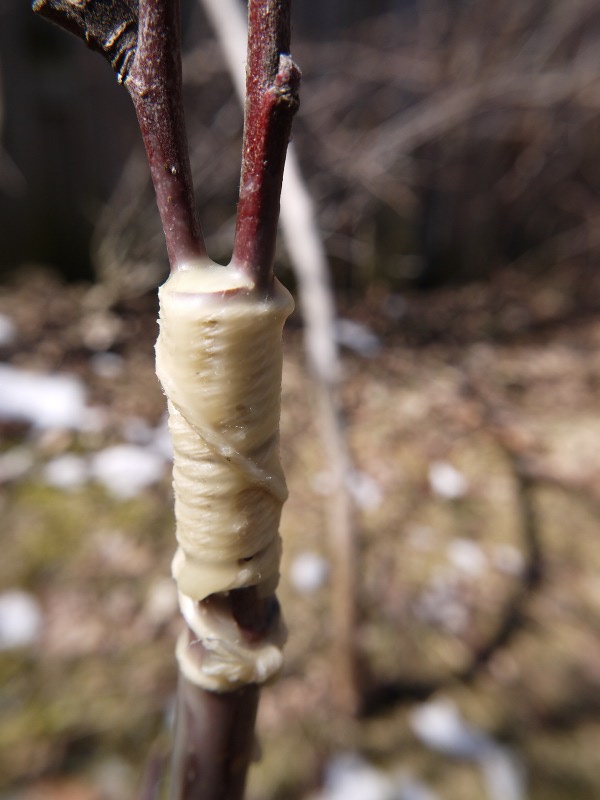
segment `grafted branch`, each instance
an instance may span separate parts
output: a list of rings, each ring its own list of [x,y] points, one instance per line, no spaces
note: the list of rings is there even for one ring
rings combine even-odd
[[[299,105],[298,95],[301,73],[289,55],[290,41],[290,9],[287,0],[250,0],[248,22],[249,33],[242,169],[233,258],[233,264],[250,275],[259,289],[268,290],[272,279],[281,189],[286,155],[293,117]]]

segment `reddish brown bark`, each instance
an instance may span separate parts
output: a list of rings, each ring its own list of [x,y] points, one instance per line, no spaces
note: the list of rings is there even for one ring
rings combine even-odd
[[[136,53],[125,82],[134,104],[146,150],[164,231],[171,270],[177,269],[180,265],[206,256],[206,250],[196,210],[184,117],[182,98],[179,4],[177,0],[141,0],[139,8],[138,39]]]
[[[242,169],[233,258],[232,263],[250,275],[260,290],[268,290],[272,280],[281,188],[287,148],[293,117],[299,105],[298,96],[300,72],[289,55],[290,37],[289,1],[284,0],[250,0],[247,77]]]

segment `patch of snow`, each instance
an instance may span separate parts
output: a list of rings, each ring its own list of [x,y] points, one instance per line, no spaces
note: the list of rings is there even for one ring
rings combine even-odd
[[[0,312],[0,346],[4,347],[12,344],[16,340],[17,330],[15,325],[10,317]]]
[[[378,354],[381,348],[381,341],[366,325],[347,319],[341,318],[335,321],[335,336],[338,343],[350,349],[364,357],[372,357]]]
[[[375,769],[357,755],[349,753],[341,755],[331,761],[326,771],[324,800],[393,800],[393,788],[389,777],[384,773]]]
[[[375,510],[380,507],[383,500],[383,492],[378,482],[372,477],[365,472],[354,470],[348,477],[348,488],[351,495],[360,509],[367,510]]]
[[[482,757],[489,745],[489,737],[465,721],[456,705],[450,699],[440,698],[418,705],[411,713],[409,717],[410,726],[419,740],[429,748],[453,757],[469,759],[478,759]]]
[[[433,493],[446,499],[459,499],[465,496],[468,490],[468,483],[464,475],[450,463],[442,461],[435,461],[430,465],[428,476],[430,487]]]
[[[449,543],[446,552],[448,558],[453,565],[462,572],[472,576],[479,576],[486,572],[488,565],[488,560],[486,555],[480,545],[473,541],[463,538],[456,538]]]
[[[465,721],[456,705],[450,699],[440,698],[417,706],[410,714],[409,719],[412,730],[420,741],[431,749],[451,757],[469,760],[477,764],[481,771],[489,800],[524,800],[526,796],[526,780],[522,762],[510,748],[500,745],[488,734]]]
[[[10,366],[3,363],[0,367],[0,418],[11,420],[23,420],[40,429],[56,428],[79,429],[85,416],[85,390],[82,382],[74,376],[65,374],[57,375],[35,373]]]
[[[464,632],[470,623],[470,612],[461,595],[461,589],[460,582],[455,575],[442,573],[433,576],[418,598],[414,606],[415,615],[421,620],[429,624],[438,626],[455,636]]]
[[[80,487],[89,480],[89,469],[87,461],[83,457],[72,454],[64,454],[48,462],[45,466],[42,474],[44,479],[47,484],[55,488],[63,490],[73,490]]]
[[[386,771],[377,768],[367,762],[357,753],[342,753],[331,760],[326,769],[324,786],[323,790],[315,795],[311,795],[311,800],[438,800],[438,796],[424,784],[402,770]]]
[[[148,449],[132,445],[116,445],[99,452],[92,458],[90,476],[101,483],[111,494],[120,499],[128,499],[137,495],[145,488],[161,480],[165,472],[165,463],[164,458]]]
[[[43,616],[41,608],[37,600],[30,594],[21,590],[13,589],[0,594],[0,650],[6,650],[30,646],[36,641],[41,632],[43,621]]]
[[[296,556],[292,561],[289,571],[289,576],[291,584],[298,592],[305,593],[311,593],[322,587],[325,583],[329,574],[329,564],[323,557],[314,552],[306,551]]]
[[[26,447],[15,447],[0,455],[0,483],[17,480],[23,477],[32,468],[34,461],[32,454]]]

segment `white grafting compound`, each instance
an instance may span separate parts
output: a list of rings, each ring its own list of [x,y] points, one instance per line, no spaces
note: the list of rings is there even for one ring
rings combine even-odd
[[[190,657],[187,633],[178,642],[177,655],[184,676],[209,690],[228,691],[250,682],[264,682],[280,669],[283,634],[281,627],[256,645],[241,641],[235,625],[199,606],[198,602],[213,594],[256,585],[264,596],[273,592],[279,579],[280,544],[279,521],[287,490],[279,458],[279,428],[282,358],[281,338],[284,321],[294,306],[290,295],[277,281],[269,299],[254,296],[247,278],[235,270],[215,265],[200,264],[178,269],[160,289],[160,332],[156,347],[156,370],[168,400],[169,426],[173,442],[176,533],[179,546],[173,561],[173,574],[177,582],[183,615],[195,635],[202,641],[204,654],[201,664]]]

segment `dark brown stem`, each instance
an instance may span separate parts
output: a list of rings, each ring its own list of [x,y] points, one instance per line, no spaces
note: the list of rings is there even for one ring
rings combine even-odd
[[[267,291],[271,284],[279,211],[280,194],[286,155],[293,117],[299,105],[298,94],[301,73],[289,55],[290,39],[290,9],[287,0],[249,0],[249,12],[248,59],[242,169],[232,264],[250,275],[259,289]]]
[[[174,745],[171,765],[170,800],[243,800],[247,769],[256,749],[254,726],[261,688],[254,684],[232,692],[220,693],[205,690],[191,683],[180,674],[178,690]],[[214,595],[202,602],[208,606],[217,605],[227,610],[238,624],[240,636],[250,641],[256,641],[269,634],[272,627],[279,625],[279,605],[274,595],[263,599],[254,586],[224,594]],[[190,644],[190,652],[202,659],[202,642]],[[188,632],[190,642],[194,640],[193,632]]]
[[[169,796],[170,800],[243,800],[247,769],[255,749],[254,728],[260,689],[254,684],[230,693],[219,693],[202,690],[180,675],[179,679],[177,709],[177,722],[175,735]]]
[[[136,53],[125,82],[134,104],[146,150],[164,231],[171,270],[175,270],[183,263],[205,257],[206,251],[196,210],[184,119],[182,96],[179,6],[178,0],[140,0],[138,43]]]

